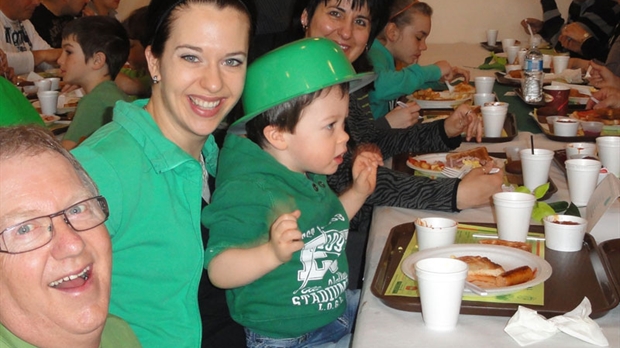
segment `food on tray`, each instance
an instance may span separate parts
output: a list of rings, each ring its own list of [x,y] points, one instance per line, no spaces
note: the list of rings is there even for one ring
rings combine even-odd
[[[509,241],[497,239],[484,239],[479,241],[480,244],[483,244],[498,245],[511,247],[523,250],[529,252],[531,252],[532,247],[528,244],[523,242],[511,241]]]
[[[590,96],[586,94],[581,93],[578,89],[572,88],[571,88],[569,92],[569,97],[578,98],[590,98]]]
[[[489,155],[486,147],[477,147],[472,149],[464,151],[458,152],[448,153],[446,157],[446,165],[455,168],[460,168],[464,166],[464,165],[468,165],[472,168],[482,167],[481,166],[487,163],[487,161],[492,161],[492,159]]]
[[[462,82],[454,86],[454,92],[459,93],[465,93],[474,94],[476,91],[474,86],[470,84],[465,82]]]
[[[455,258],[468,263],[468,270],[467,281],[471,282],[483,288],[490,288],[503,287],[521,284],[530,281],[536,277],[536,270],[532,270],[529,266],[525,265],[506,272],[501,265],[495,263],[486,257],[478,256],[463,256]]]
[[[44,121],[45,122],[52,122],[56,120],[57,118],[56,116],[50,115],[41,114],[40,116]]]
[[[597,109],[578,111],[573,112],[572,117],[578,119],[582,121],[594,121],[601,122],[606,125],[620,125],[620,109],[606,108],[600,108],[602,109]]]
[[[451,101],[464,99],[468,97],[469,93],[455,92],[454,93],[433,91],[430,87],[429,88],[416,91],[412,94],[413,99],[417,100],[440,101]]]
[[[409,163],[415,167],[421,168],[427,170],[438,171],[442,171],[445,167],[445,163],[442,161],[438,161],[428,162],[425,160],[421,160],[414,158],[416,157],[409,156],[408,161]]]
[[[513,78],[517,78],[519,79],[523,77],[523,73],[522,70],[513,70],[509,72],[508,71],[508,75]]]

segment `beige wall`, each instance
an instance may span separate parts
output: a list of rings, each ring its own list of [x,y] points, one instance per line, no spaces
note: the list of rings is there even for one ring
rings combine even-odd
[[[509,37],[521,40],[527,39],[527,35],[519,24],[522,19],[527,17],[542,18],[542,12],[539,0],[425,0],[434,10],[432,30],[428,43],[480,42],[486,40],[486,29],[493,28],[499,30],[498,39]],[[118,10],[120,20],[126,18],[134,9],[148,4],[150,0],[122,0]],[[570,0],[556,0],[562,14],[566,15]]]

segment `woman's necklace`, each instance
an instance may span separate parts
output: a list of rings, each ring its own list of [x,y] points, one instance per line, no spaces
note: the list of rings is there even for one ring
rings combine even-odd
[[[200,162],[202,170],[202,197],[205,202],[210,203],[210,199],[211,195],[208,182],[209,176],[206,167],[205,159],[202,153],[200,155]]]

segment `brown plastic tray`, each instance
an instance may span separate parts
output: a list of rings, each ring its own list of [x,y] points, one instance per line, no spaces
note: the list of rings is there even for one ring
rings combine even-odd
[[[602,254],[591,234],[585,234],[583,248],[578,252],[559,252],[545,248],[545,260],[549,262],[553,270],[551,277],[545,283],[545,298],[543,306],[530,306],[540,314],[548,317],[563,314],[574,309],[587,295],[592,305],[592,318],[599,318],[618,305],[620,301],[617,288],[617,284],[612,277],[607,260],[602,258]],[[415,225],[411,223],[405,223],[394,227],[391,231],[383,251],[372,282],[370,286],[372,293],[386,305],[399,310],[421,312],[421,305],[418,297],[390,296],[384,296],[393,276],[414,233]],[[512,316],[518,309],[519,304],[492,303],[471,301],[462,301],[460,314],[468,314],[498,316]],[[543,232],[543,226],[530,226],[530,232]],[[482,226],[495,227],[495,224],[467,223]]]
[[[617,287],[618,292],[620,293],[620,239],[612,239],[601,243],[599,246],[603,256],[603,260],[606,262],[606,266],[611,270],[611,273]]]
[[[425,153],[418,153],[410,152],[408,153],[403,153],[397,154],[392,157],[392,168],[397,171],[403,172],[412,175],[416,174],[413,168],[408,167],[406,163],[410,155],[411,156],[417,156]],[[545,195],[538,200],[540,201],[544,201],[548,199],[555,193],[559,190],[553,180],[549,177],[550,186]],[[492,157],[504,159],[506,158],[506,154],[501,152],[492,152],[488,154]],[[515,175],[511,173],[511,177],[514,177]]]
[[[571,136],[557,136],[549,132],[548,127],[543,127],[537,117],[531,116],[546,137],[551,140],[562,142],[596,142],[596,136],[587,136],[583,135]],[[569,110],[570,113],[570,107]]]
[[[515,114],[508,112],[504,124],[504,130],[508,136],[502,137],[482,137],[482,143],[495,143],[508,142],[513,140],[517,136],[518,132],[516,122]],[[432,119],[438,116],[450,115],[455,110],[451,109],[420,109],[420,115],[426,119]],[[469,142],[476,142],[475,138],[471,138]],[[462,141],[467,141],[464,136]]]
[[[482,47],[488,51],[491,51],[495,53],[499,53],[503,52],[502,42],[501,41],[497,41],[495,46],[491,46],[486,42],[482,42],[480,43]]]

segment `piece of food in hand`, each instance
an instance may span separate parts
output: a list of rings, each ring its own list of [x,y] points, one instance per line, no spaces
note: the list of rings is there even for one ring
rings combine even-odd
[[[498,245],[516,248],[519,249],[529,252],[531,252],[531,247],[528,243],[522,242],[513,241],[509,241],[497,239],[484,239],[479,241],[480,244],[494,245]]]
[[[492,159],[489,155],[486,147],[477,147],[472,149],[464,151],[458,152],[452,152],[447,154],[446,159],[446,165],[453,168],[460,168],[464,166],[464,165],[468,165],[472,168],[476,168],[485,165],[488,161],[492,161]]]
[[[489,288],[496,287],[496,278],[505,272],[504,268],[500,265],[493,262],[486,257],[478,256],[462,256],[456,258],[468,264],[468,270],[467,281],[468,281],[485,288]]]
[[[377,154],[382,157],[382,154],[380,149],[376,144],[372,143],[364,143],[366,144],[361,144],[356,147],[353,158],[354,159],[360,154],[364,152],[370,152],[376,154]]]
[[[536,274],[536,270],[532,270],[528,265],[511,270],[507,271],[503,273],[497,277],[496,282],[497,287],[503,287],[521,284],[529,281],[535,278]]]
[[[600,108],[602,109],[597,109],[577,111],[573,112],[572,117],[578,119],[582,121],[594,121],[601,122],[606,125],[620,125],[620,109],[608,108]]]

